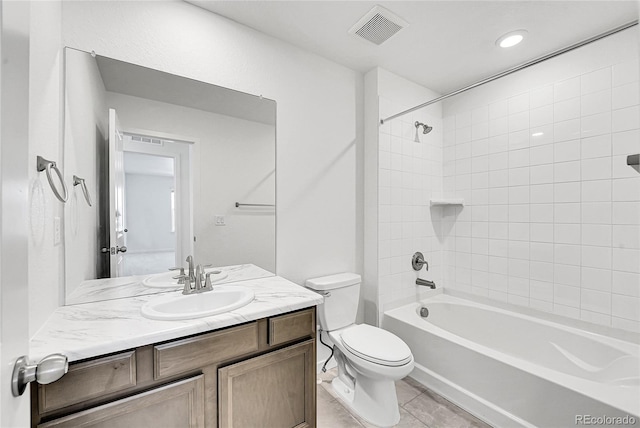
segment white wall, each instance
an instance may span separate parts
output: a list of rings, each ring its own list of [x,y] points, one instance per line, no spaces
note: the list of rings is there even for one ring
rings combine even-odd
[[[275,212],[272,208],[235,208],[235,202],[273,204],[275,200],[275,144],[276,138],[274,126],[180,106],[109,92],[107,92],[108,106],[117,110],[124,131],[138,129],[175,135],[181,139],[194,143],[191,148],[191,172],[193,191],[193,220],[194,234],[197,238],[193,245],[196,262],[218,266],[251,263],[274,272]],[[215,215],[224,215],[226,226],[215,226]]]
[[[29,331],[32,336],[64,298],[64,272],[63,245],[54,245],[54,217],[62,218],[63,206],[54,196],[44,174],[36,172],[35,163],[38,155],[57,162],[64,172],[62,145],[62,121],[61,117],[62,85],[61,3],[56,1],[31,3],[30,55],[29,120],[29,207],[30,211],[28,221],[30,235],[29,240],[28,274],[29,290]]]
[[[466,206],[445,217],[444,230],[450,229],[446,242],[446,287],[591,322],[640,332],[640,172],[626,164],[626,155],[639,152],[640,130],[638,52],[638,29],[634,28],[451,99],[444,104],[444,191],[465,198]]]
[[[98,197],[98,170],[96,160],[98,153],[104,153],[108,136],[108,114],[105,88],[95,60],[91,56],[72,50],[66,53],[66,66],[65,127],[64,156],[65,179],[69,192],[69,198],[64,207],[64,240],[66,261],[65,278],[67,295],[85,280],[98,278],[97,258],[100,253],[100,243],[98,237],[99,213],[101,201]],[[84,179],[93,203],[90,208],[86,202],[80,186],[73,186],[73,175]]]

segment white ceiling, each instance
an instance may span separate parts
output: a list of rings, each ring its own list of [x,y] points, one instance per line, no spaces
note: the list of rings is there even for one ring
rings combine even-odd
[[[446,93],[532,59],[639,18],[637,0],[575,1],[383,1],[378,3],[367,1],[231,1],[187,0],[191,3],[359,71],[367,72],[376,65],[441,93]],[[408,21],[410,25],[378,47],[346,32],[377,3]],[[517,29],[526,29],[529,34],[523,43],[510,49],[502,49],[495,46],[497,37]]]

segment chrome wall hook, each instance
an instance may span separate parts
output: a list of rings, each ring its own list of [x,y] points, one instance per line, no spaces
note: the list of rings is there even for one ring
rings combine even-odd
[[[73,177],[73,185],[74,187],[78,185],[80,185],[86,202],[90,208],[92,205],[92,201],[89,193],[84,179],[75,175]]]
[[[55,162],[46,159],[40,156],[37,156],[37,171],[40,172],[45,171],[46,173],[47,179],[51,187],[53,192],[58,199],[59,200],[64,203],[68,200],[68,193],[67,188],[62,175]],[[51,172],[53,169],[56,173],[60,183],[62,187],[62,195],[54,183]]]

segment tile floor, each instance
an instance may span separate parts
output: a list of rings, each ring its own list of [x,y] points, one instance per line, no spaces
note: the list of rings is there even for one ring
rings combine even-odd
[[[396,383],[401,419],[396,427],[403,428],[490,428],[490,426],[438,395],[423,386],[408,376]],[[319,376],[324,381],[317,386],[317,428],[373,428],[374,426],[352,415],[341,403],[334,393],[330,382],[337,374],[337,369],[335,368]]]

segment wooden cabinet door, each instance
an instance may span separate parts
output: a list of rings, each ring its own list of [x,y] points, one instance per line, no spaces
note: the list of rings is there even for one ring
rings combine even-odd
[[[138,428],[179,427],[200,428],[204,427],[204,380],[202,374],[191,378],[173,383],[123,399],[38,425],[39,428],[58,427],[72,427],[111,428],[134,427]]]
[[[225,367],[218,370],[218,380],[219,390],[218,403],[220,428],[273,427],[285,428],[290,427],[316,427],[316,417],[315,346],[313,339],[308,341]]]

